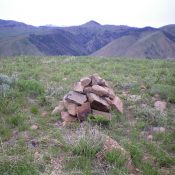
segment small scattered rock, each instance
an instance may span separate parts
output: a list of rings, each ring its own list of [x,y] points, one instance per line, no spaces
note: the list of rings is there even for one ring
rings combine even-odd
[[[140,89],[141,87],[141,91],[143,91],[147,89],[145,85],[141,85]]]
[[[39,128],[38,124],[34,124],[30,127],[33,131],[34,130],[40,129]]]
[[[41,113],[42,118],[43,117],[45,117],[49,114],[45,111]]]
[[[128,99],[131,101],[136,102],[140,100],[141,100],[141,96],[139,95],[128,95]]]
[[[161,133],[165,132],[165,128],[163,127],[153,127],[152,126],[151,131],[157,133]]]
[[[147,136],[147,140],[148,140],[152,141],[153,139],[153,135],[149,135]]]
[[[34,147],[38,146],[39,143],[38,140],[34,139],[32,140],[31,141],[31,145]]]
[[[166,108],[167,104],[167,103],[163,101],[156,101],[154,104],[155,108],[161,112],[162,114]]]

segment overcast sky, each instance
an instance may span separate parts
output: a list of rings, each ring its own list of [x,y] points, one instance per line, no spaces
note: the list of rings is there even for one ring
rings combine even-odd
[[[29,24],[38,26],[41,25],[51,24],[59,26],[79,25],[91,20],[94,20],[102,24],[128,25],[131,26],[140,27],[149,26],[158,27],[169,24],[175,24],[175,0],[0,0],[0,19],[4,19],[20,21]]]

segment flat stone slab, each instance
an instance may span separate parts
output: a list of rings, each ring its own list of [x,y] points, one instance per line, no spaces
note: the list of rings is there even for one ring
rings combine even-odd
[[[121,113],[123,113],[123,103],[119,97],[117,96],[116,95],[112,101],[112,105],[115,109]]]
[[[84,86],[82,86],[81,82],[77,82],[74,86],[74,91],[78,92],[83,93]]]
[[[109,96],[109,92],[108,89],[105,88],[101,86],[97,85],[93,85],[92,87],[93,93],[94,93],[99,96]]]
[[[91,82],[91,78],[87,77],[83,77],[85,78],[80,79],[81,85],[85,87],[86,86],[88,86]]]
[[[108,112],[109,112],[110,108],[110,106],[106,101],[95,94],[91,93],[87,94],[89,101],[91,104],[91,108],[94,109],[101,111]]]
[[[87,99],[86,95],[73,91],[71,91],[66,95],[65,99],[70,102],[73,102],[79,105],[81,105],[87,101]]]
[[[64,102],[62,101],[60,101],[58,105],[58,106],[55,107],[51,114],[51,115],[55,115],[55,114],[59,113],[64,110]]]
[[[68,112],[66,112],[62,111],[61,114],[61,118],[63,121],[64,122],[74,122],[78,119],[76,117],[70,116]]]
[[[91,76],[92,84],[93,85],[98,85],[104,80],[97,74],[95,74]]]
[[[91,103],[87,102],[83,104],[82,105],[77,107],[77,117],[80,121],[84,121],[91,112],[91,109],[90,104]]]
[[[67,107],[66,107],[69,114],[73,116],[76,116],[77,112],[77,106],[79,106],[73,103],[67,103]]]
[[[92,92],[99,96],[104,96],[109,97],[113,99],[115,96],[115,95],[113,91],[113,90],[107,87],[103,87],[99,85],[93,85],[92,88]]]
[[[105,118],[103,119],[106,119],[110,121],[112,118],[112,117],[111,113],[104,112],[96,110],[92,110],[92,113],[94,117],[99,116],[99,115],[103,117]]]

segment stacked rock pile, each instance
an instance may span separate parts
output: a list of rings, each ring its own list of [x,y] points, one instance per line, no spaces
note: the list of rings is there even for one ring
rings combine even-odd
[[[94,73],[94,75],[87,77],[82,78],[79,82],[75,83],[73,90],[74,91],[71,91],[63,97],[63,101],[60,101],[57,107],[52,111],[52,115],[53,115],[58,112],[62,113],[61,114],[61,117],[64,122],[72,122],[77,120],[82,121],[86,120],[87,116],[91,113],[94,117],[99,115],[101,116],[108,120],[111,120],[111,116],[112,117],[110,112],[111,108],[115,108],[118,112],[123,113],[123,104],[121,100],[114,92],[110,87],[107,82],[98,75]]]

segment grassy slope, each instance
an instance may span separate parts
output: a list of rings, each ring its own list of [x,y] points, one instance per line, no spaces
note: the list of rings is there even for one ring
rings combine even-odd
[[[11,92],[4,97],[0,99],[0,174],[37,174],[40,172],[42,174],[86,174],[90,175],[105,174],[128,174],[124,167],[119,167],[109,161],[99,162],[95,157],[88,141],[92,139],[92,135],[84,135],[85,142],[80,144],[75,148],[71,144],[79,135],[83,135],[81,130],[94,130],[95,128],[117,140],[125,148],[130,151],[134,164],[144,175],[157,174],[167,174],[171,175],[174,171],[174,163],[173,154],[175,149],[174,145],[175,113],[174,109],[175,97],[175,62],[159,60],[148,60],[112,58],[67,57],[18,57],[14,58],[0,59],[0,72],[9,76],[16,75],[18,78],[18,83],[11,88]],[[85,122],[84,126],[77,124],[67,127],[63,127],[59,125],[55,125],[60,119],[60,115],[50,116],[51,111],[68,91],[72,88],[73,84],[82,77],[97,73],[102,77],[107,80],[118,95],[122,98],[125,108],[124,115],[121,116],[114,112],[112,123],[107,127],[97,127]],[[168,104],[167,108],[164,114],[157,113],[153,106],[154,103],[152,97],[158,93],[161,99],[165,100]],[[166,132],[157,134],[150,133],[149,128],[152,126],[162,126],[166,128]],[[39,129],[33,131],[30,127],[34,124],[38,124]],[[145,139],[148,134],[153,134],[153,140],[149,141]],[[130,94],[139,96],[138,100],[132,101]],[[147,156],[152,163],[145,163],[143,158]],[[125,90],[129,90],[129,96],[122,95]],[[145,86],[147,90],[141,91],[141,85]],[[46,116],[42,116],[42,112],[47,112]],[[86,154],[80,150],[86,148]],[[145,109],[140,104],[146,104]],[[95,140],[94,148],[98,142]]]

